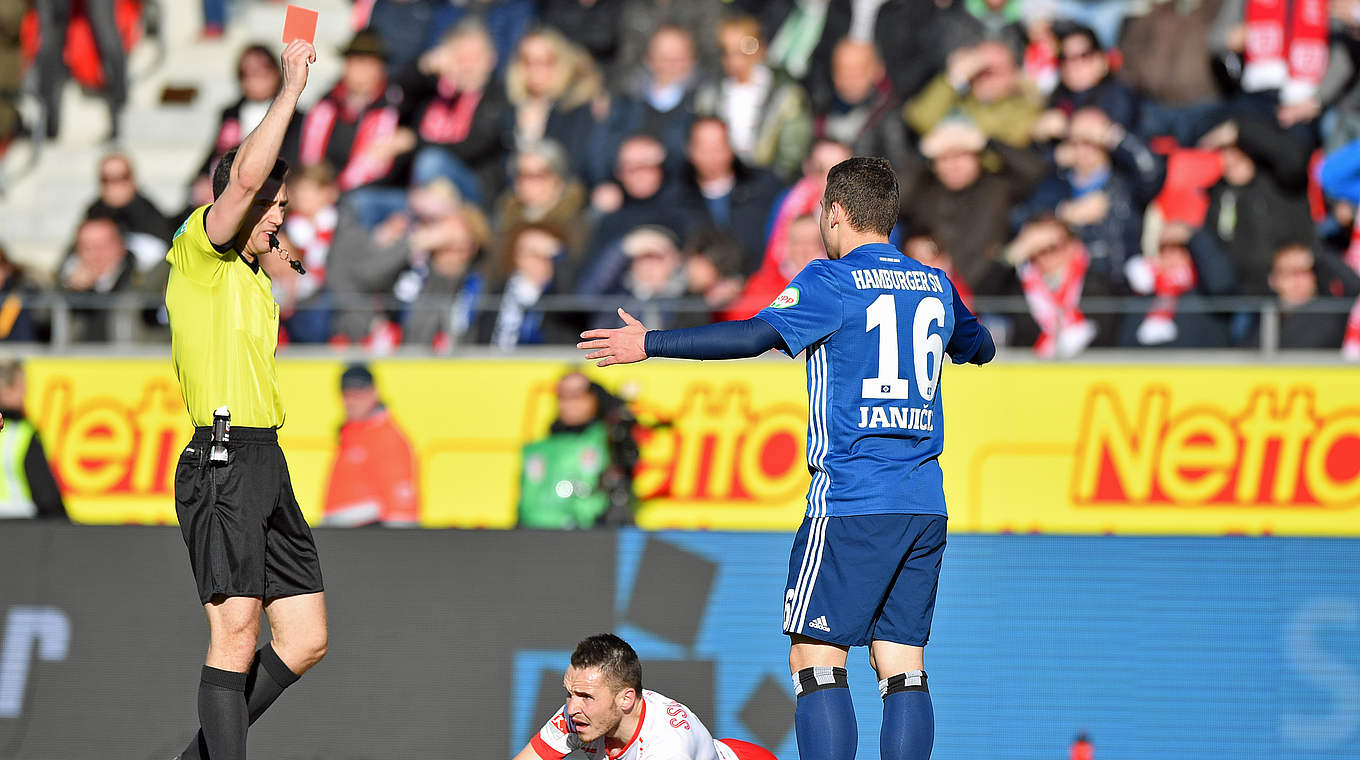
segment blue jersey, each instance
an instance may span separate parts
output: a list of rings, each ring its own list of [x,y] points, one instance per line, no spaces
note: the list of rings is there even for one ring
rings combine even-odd
[[[939,461],[945,438],[939,384],[945,352],[961,363],[973,355],[982,328],[969,310],[957,301],[955,290],[943,271],[923,265],[888,244],[873,243],[860,246],[838,260],[812,260],[771,305],[756,315],[779,331],[790,357],[805,351],[809,405],[807,460],[812,479],[807,498],[809,518],[894,513],[947,515]]]

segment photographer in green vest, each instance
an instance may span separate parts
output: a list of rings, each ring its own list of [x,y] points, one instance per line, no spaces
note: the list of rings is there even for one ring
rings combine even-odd
[[[50,468],[40,439],[34,426],[25,418],[23,409],[26,390],[26,380],[22,362],[17,359],[0,359],[0,441],[0,519],[48,518],[66,520],[67,516],[59,488]]]

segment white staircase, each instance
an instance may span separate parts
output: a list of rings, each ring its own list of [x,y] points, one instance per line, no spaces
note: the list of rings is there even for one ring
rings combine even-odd
[[[120,138],[116,146],[103,142],[109,131],[107,109],[99,95],[86,95],[76,84],[68,82],[63,96],[62,135],[55,141],[43,144],[35,167],[7,184],[0,199],[0,237],[11,257],[27,266],[38,280],[46,279],[64,254],[82,212],[97,195],[98,159],[115,148],[131,156],[141,190],[166,213],[173,213],[187,203],[187,186],[214,139],[218,113],[238,96],[235,79],[235,60],[242,47],[258,40],[280,51],[285,3],[243,1],[235,3],[226,34],[217,40],[200,40],[200,4],[194,0],[162,0],[162,38],[167,48],[163,58],[154,66],[154,45],[144,41],[132,53],[128,69],[135,76],[123,114]],[[317,33],[318,61],[312,68],[302,106],[313,104],[334,84],[342,68],[338,51],[350,37],[350,4],[344,0],[302,0],[298,3],[320,11]],[[197,87],[197,97],[189,104],[160,104],[165,87]],[[32,153],[30,145],[15,145],[4,160],[3,174],[10,177]],[[36,114],[36,103],[26,102],[23,110],[28,118]]]

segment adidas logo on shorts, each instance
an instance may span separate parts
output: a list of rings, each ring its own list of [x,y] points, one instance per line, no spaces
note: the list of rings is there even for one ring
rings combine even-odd
[[[820,616],[806,624],[810,627],[825,632],[831,632],[825,616]]]

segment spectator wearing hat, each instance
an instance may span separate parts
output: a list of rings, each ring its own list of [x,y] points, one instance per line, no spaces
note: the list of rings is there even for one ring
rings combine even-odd
[[[1151,297],[1146,311],[1126,313],[1120,332],[1120,344],[1128,347],[1219,348],[1229,345],[1229,323],[1225,315],[1193,307],[1204,297],[1232,295],[1236,289],[1236,275],[1232,261],[1218,245],[1212,234],[1180,222],[1162,222],[1159,215],[1150,212],[1149,218],[1157,221],[1156,249],[1130,259],[1125,265],[1125,280],[1134,294]]]
[[[1022,77],[1013,51],[1001,41],[985,41],[974,46],[962,48],[950,54],[946,69],[905,105],[903,113],[907,123],[918,135],[925,135],[948,116],[957,113],[965,116],[987,137],[1012,146],[1022,147],[1030,145],[1032,129],[1042,110],[1042,103],[1036,90]]]
[[[545,225],[530,225],[518,229],[511,237],[509,261],[492,263],[492,292],[500,296],[500,304],[497,310],[482,313],[478,326],[480,341],[504,351],[527,345],[552,345],[573,344],[578,340],[582,326],[579,314],[547,309],[542,304],[544,297],[561,293],[556,267],[564,252],[565,241],[561,232]]]
[[[420,504],[413,447],[379,397],[372,372],[364,364],[353,364],[346,368],[340,377],[340,388],[345,417],[339,433],[339,443],[331,469],[324,506],[322,525],[333,527],[355,527],[375,525],[390,527],[418,527],[420,518]]]
[[[1070,226],[1085,244],[1093,266],[1113,282],[1123,282],[1124,262],[1140,252],[1144,210],[1160,189],[1165,175],[1164,161],[1148,149],[1141,139],[1094,106],[1078,109],[1067,123],[1062,141],[1054,152],[1055,172],[1040,186],[1031,200],[1018,210],[1022,219],[1036,213],[1051,213]]]
[[[654,226],[644,226],[630,232],[621,242],[621,248],[628,262],[617,288],[607,295],[611,308],[595,315],[591,323],[592,328],[617,324],[618,317],[612,306],[621,306],[632,314],[643,313],[662,329],[708,323],[708,315],[687,310],[688,282],[684,259],[673,234],[666,229]]]
[[[770,69],[764,62],[767,50],[758,21],[752,15],[727,18],[718,28],[718,39],[721,50],[722,78],[700,88],[695,98],[696,113],[717,117],[729,127],[728,141],[734,153],[746,164],[769,169],[782,178],[795,178],[813,138],[812,119],[807,95],[801,85],[783,73]]]
[[[729,142],[729,131],[724,122],[714,117],[703,117],[695,121],[691,128],[687,154],[689,163],[681,185],[679,204],[687,219],[686,228],[688,233],[707,227],[727,231],[738,240],[742,248],[742,273],[749,276],[758,269],[763,259],[767,237],[766,222],[776,199],[783,190],[782,182],[769,171],[746,164],[737,157]]]
[[[988,142],[984,134],[966,120],[949,119],[936,126],[920,142],[925,161],[913,160],[905,166],[902,180],[903,216],[909,233],[927,229],[952,256],[961,277],[975,294],[994,295],[1005,277],[1005,269],[997,266],[1001,248],[1009,237],[1009,215],[1012,207],[1030,195],[1048,170],[1043,160],[1031,151],[1014,148],[1000,142]]]
[[[340,81],[308,113],[303,122],[299,154],[300,163],[305,166],[326,162],[337,170],[337,184],[341,191],[349,191],[387,177],[392,169],[392,156],[381,148],[389,142],[398,127],[398,111],[388,95],[388,83],[384,64],[387,54],[380,38],[373,31],[360,31],[341,52],[345,65]],[[386,215],[374,212],[375,222]]]

